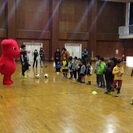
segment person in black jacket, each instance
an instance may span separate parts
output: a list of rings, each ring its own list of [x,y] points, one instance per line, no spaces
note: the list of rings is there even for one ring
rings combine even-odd
[[[40,56],[40,66],[43,67],[42,62],[45,66],[46,67],[47,67],[45,59],[45,54],[43,48],[41,47],[39,52]]]
[[[54,66],[56,70],[54,71],[57,72],[57,71],[56,67],[59,66],[57,65],[61,63],[60,60],[61,62],[60,58],[61,58],[60,50],[61,49],[57,48],[54,54]]]
[[[60,50],[61,49],[57,48],[54,54],[54,56],[55,66],[59,61],[60,63],[60,56],[61,58]]]
[[[33,64],[33,69],[35,64],[36,64],[36,68],[37,68],[38,62],[37,58],[39,54],[36,48],[33,54],[34,56],[33,61],[34,59]]]
[[[82,52],[82,60],[86,63],[87,62],[89,57],[89,53],[86,47]]]
[[[113,76],[111,67],[111,63],[107,63],[107,66],[105,70],[105,76],[106,86],[106,90],[105,94],[107,94],[111,93],[111,88],[112,80]]]
[[[26,78],[25,73],[29,68],[28,56],[27,53],[26,49],[26,45],[22,44],[21,47],[20,55],[20,59],[22,67],[22,76]]]

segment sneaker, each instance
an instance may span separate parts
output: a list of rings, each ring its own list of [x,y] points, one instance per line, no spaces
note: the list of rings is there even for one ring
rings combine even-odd
[[[99,86],[99,88],[105,88],[105,86]]]
[[[109,92],[107,91],[105,92],[103,93],[105,94],[109,94]]]
[[[77,82],[81,82],[81,81],[77,79]]]
[[[133,102],[130,102],[131,105],[133,105]]]
[[[21,76],[25,79],[27,79],[27,76],[24,75],[23,77],[23,75]]]
[[[111,92],[115,92],[115,89],[113,88],[112,87]]]
[[[110,92],[107,93],[110,95],[112,95],[114,93],[110,91]]]
[[[119,97],[119,94],[116,94],[115,97]]]
[[[93,86],[100,87],[98,86],[100,85],[96,84]]]
[[[91,85],[91,81],[88,81],[89,85]]]
[[[83,81],[79,82],[82,83],[86,83]]]
[[[119,97],[120,92],[117,92],[115,96],[115,97]]]
[[[89,85],[91,84],[87,83],[85,84]]]
[[[118,91],[118,88],[113,88],[117,91]]]

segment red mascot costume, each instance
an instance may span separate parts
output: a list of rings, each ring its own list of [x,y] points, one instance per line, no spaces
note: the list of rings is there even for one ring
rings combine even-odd
[[[11,75],[15,72],[16,68],[15,58],[19,58],[20,56],[20,50],[16,41],[12,39],[4,39],[1,44],[2,46],[2,55],[0,59],[0,72],[3,76],[4,74],[3,80],[3,84],[5,85],[9,85],[13,84],[13,81],[11,79]]]

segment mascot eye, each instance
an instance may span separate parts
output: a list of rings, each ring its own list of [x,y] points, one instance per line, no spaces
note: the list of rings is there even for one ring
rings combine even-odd
[[[14,48],[13,46],[13,50],[16,50],[15,46]]]

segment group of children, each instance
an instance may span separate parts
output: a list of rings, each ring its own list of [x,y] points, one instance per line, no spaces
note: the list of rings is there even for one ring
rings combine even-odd
[[[122,64],[122,60],[118,59],[114,57],[110,58],[107,63],[104,62],[104,58],[99,56],[96,56],[95,58],[96,62],[95,65],[96,81],[97,82],[96,85],[101,88],[105,88],[106,86],[106,90],[105,94],[111,94],[112,92],[112,91],[116,90],[116,92],[117,92],[115,96],[117,97],[119,96],[122,85],[122,76],[124,72],[124,69]]]
[[[98,86],[100,88],[105,88],[106,86],[106,90],[105,94],[109,94],[113,91],[116,90],[117,92],[116,96],[117,96],[121,93],[120,92],[122,84],[122,76],[124,72],[124,70],[122,64],[122,60],[117,59],[114,57],[109,59],[107,63],[105,63],[104,58],[99,56],[96,56],[95,59],[95,67],[94,71],[96,75],[96,86]],[[66,78],[73,79],[78,82],[83,83],[87,83],[85,84],[91,85],[91,76],[93,72],[93,70],[92,63],[88,61],[75,57],[69,56],[69,55],[66,49],[63,49],[64,51],[63,55],[68,55],[66,56],[62,56],[61,62],[60,59],[61,55],[59,50],[58,48],[54,55],[55,57],[55,64],[56,72],[59,74],[62,68],[63,77]],[[25,73],[29,68],[30,65],[29,62],[26,49],[26,46],[23,44],[21,47],[21,54],[20,58],[22,66],[22,76],[26,77],[25,76]],[[37,50],[34,51],[34,57],[33,68],[36,62],[36,68],[37,66],[37,57],[40,53],[40,65],[42,66],[41,62],[45,62],[45,58],[43,48],[40,48],[40,50],[39,54]],[[69,76],[68,78],[68,74],[69,72]]]
[[[91,83],[91,78],[90,80],[93,70],[92,63],[88,61],[85,61],[79,58],[70,56],[68,59],[68,61],[66,57],[63,57],[62,61],[60,61],[62,62],[58,61],[55,66],[56,70],[57,73],[61,71],[62,68],[63,78],[65,78],[74,79],[76,81],[82,83],[86,83],[90,85]],[[69,73],[69,77],[68,78],[68,73]]]
[[[96,75],[96,86],[98,86],[100,88],[106,88],[106,90],[105,94],[111,94],[112,92],[112,91],[116,90],[117,92],[115,96],[116,96],[117,98],[120,93],[121,88],[122,84],[122,76],[124,72],[124,70],[122,64],[122,60],[118,59],[114,58],[116,57],[111,58],[106,62],[105,62],[103,57],[97,56],[95,58],[95,67],[94,71]],[[93,70],[92,63],[88,61],[85,61],[79,58],[75,57],[74,58],[70,56],[68,59],[65,56],[60,63],[60,61],[58,61],[55,66],[56,70],[57,73],[58,71],[58,74],[61,70],[62,68],[63,77],[66,78],[72,79],[76,80],[76,81],[81,83],[85,83],[89,85],[91,85],[91,76],[93,72]],[[69,72],[69,76],[68,78],[68,74]]]

